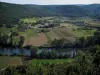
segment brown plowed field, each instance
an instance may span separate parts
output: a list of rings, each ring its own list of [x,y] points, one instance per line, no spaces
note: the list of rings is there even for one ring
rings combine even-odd
[[[38,36],[33,36],[28,39],[25,40],[25,45],[27,45],[40,46],[46,44],[47,44],[48,40],[44,33],[39,33]]]

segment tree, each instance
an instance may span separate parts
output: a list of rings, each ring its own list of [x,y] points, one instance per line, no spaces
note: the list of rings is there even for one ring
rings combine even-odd
[[[94,56],[93,62],[98,68],[100,64],[100,46],[98,46],[98,48]]]
[[[25,36],[20,36],[20,40],[18,46],[21,47],[23,46],[25,38],[23,37]]]
[[[88,53],[85,53],[81,51],[79,52],[78,53],[78,54],[76,58],[75,59],[77,64],[79,64],[80,74],[81,75],[88,75],[89,71],[90,72],[91,68],[90,68],[92,64],[92,58],[91,54],[87,52]],[[92,74],[90,74],[90,75],[91,75]]]
[[[56,39],[51,42],[51,46],[58,47],[62,47],[64,43],[65,39],[64,38],[62,39],[56,40],[58,39]]]

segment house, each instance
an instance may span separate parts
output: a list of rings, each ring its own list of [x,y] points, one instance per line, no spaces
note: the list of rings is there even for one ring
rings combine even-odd
[[[23,32],[27,30],[27,27],[24,25],[19,25],[21,26],[17,29],[21,32]]]
[[[34,27],[30,24],[26,27],[29,29],[33,28]]]

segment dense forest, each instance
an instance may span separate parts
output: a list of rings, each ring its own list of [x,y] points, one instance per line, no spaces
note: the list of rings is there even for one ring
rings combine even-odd
[[[100,6],[99,4],[85,5],[81,6],[77,5],[24,5],[12,4],[0,2],[0,25],[5,24],[9,24],[18,22],[20,18],[25,17],[35,17],[33,16],[39,17],[48,16],[46,17],[51,16],[59,16],[74,17],[84,17],[88,16],[92,17],[99,18],[100,12],[99,10]]]

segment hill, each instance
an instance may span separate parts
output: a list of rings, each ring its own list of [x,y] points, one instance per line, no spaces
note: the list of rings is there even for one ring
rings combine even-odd
[[[95,16],[93,17],[100,19],[100,4],[92,4],[88,5],[82,6],[84,8],[91,11],[93,15],[91,16]]]
[[[30,4],[26,5],[12,4],[8,3],[0,2],[0,25],[5,24],[10,24],[15,23],[20,19],[18,18],[26,17],[30,18],[28,17],[38,17],[53,16],[58,16],[73,17],[81,17],[92,16],[90,15],[94,16],[95,13],[91,13],[97,11],[97,14],[96,15],[100,14],[100,11],[98,11],[100,6],[100,5],[94,5],[94,6],[92,5],[84,5],[80,6],[76,5],[28,5]],[[93,6],[93,8],[91,7]]]

